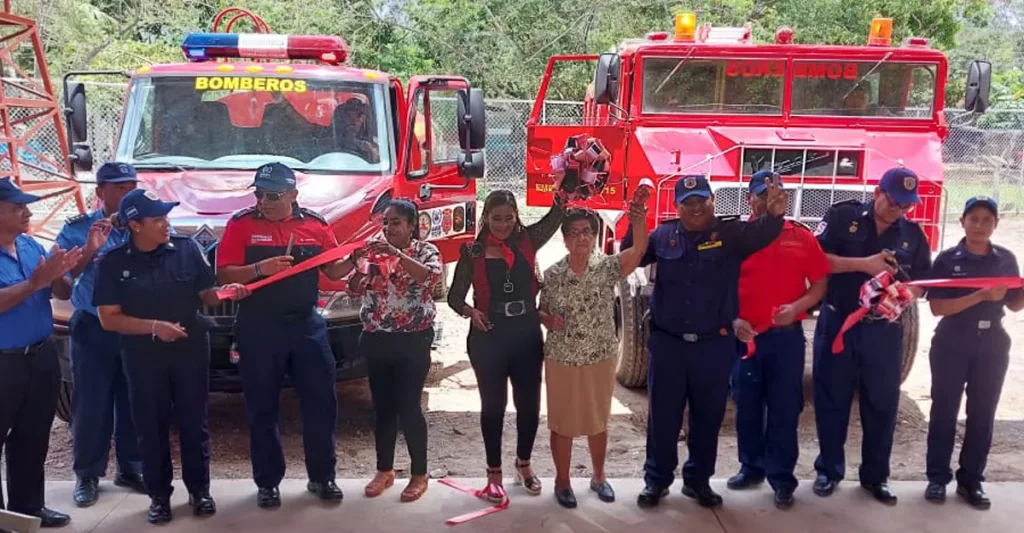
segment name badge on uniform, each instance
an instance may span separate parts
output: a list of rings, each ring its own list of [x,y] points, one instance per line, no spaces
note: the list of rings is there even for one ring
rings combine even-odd
[[[700,244],[697,248],[698,251],[702,251],[710,249],[718,248],[723,246],[723,242],[719,240],[711,241]]]
[[[978,329],[981,330],[986,330],[991,329],[992,324],[991,321],[985,320],[983,320],[978,322]]]

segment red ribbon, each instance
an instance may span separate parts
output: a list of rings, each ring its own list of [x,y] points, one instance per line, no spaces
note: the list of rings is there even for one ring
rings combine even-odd
[[[364,246],[364,242],[355,242],[345,244],[318,255],[313,258],[263,279],[246,285],[246,287],[249,291],[253,291],[275,282],[295,275],[313,268],[345,258],[354,251]],[[228,299],[234,296],[235,291],[228,289],[222,289],[217,291],[218,298],[222,299]]]
[[[502,497],[502,501],[491,507],[454,517],[446,521],[446,524],[452,526],[467,522],[471,520],[502,511],[508,508],[510,504],[509,498],[502,488],[496,485],[490,484],[483,490],[478,490],[459,483],[448,478],[443,478],[438,482],[459,491],[481,499],[487,499],[488,496],[497,495]]]
[[[742,358],[743,359],[747,359],[753,356],[756,350],[755,340],[757,335],[762,333],[774,327],[774,318],[781,309],[779,306],[773,306],[771,310],[772,322],[771,324],[759,328],[755,328],[755,338],[746,342],[746,352]]]
[[[989,278],[941,279],[912,281],[901,283],[905,286],[962,288],[970,288],[985,289],[1004,285],[1011,289],[1022,288],[1023,279],[1012,277],[993,277]],[[869,309],[861,306],[847,317],[832,344],[832,354],[843,353],[845,346],[843,340],[844,334],[868,314]]]
[[[515,255],[512,249],[506,242],[495,237],[491,234],[487,234],[487,243],[493,245],[500,247],[505,261],[510,271],[515,261]]]

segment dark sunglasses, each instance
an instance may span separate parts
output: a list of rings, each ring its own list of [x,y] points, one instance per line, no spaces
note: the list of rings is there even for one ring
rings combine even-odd
[[[261,200],[266,199],[270,201],[278,201],[283,197],[285,193],[259,190],[255,190],[254,194],[257,200]]]

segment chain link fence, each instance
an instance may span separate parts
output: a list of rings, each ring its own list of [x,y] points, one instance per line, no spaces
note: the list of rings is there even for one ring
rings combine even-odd
[[[946,215],[959,215],[965,201],[975,195],[988,195],[998,200],[1002,213],[1021,214],[1024,210],[1024,110],[1001,110],[995,109],[977,117],[960,111],[947,111],[947,122],[950,126],[950,135],[943,147],[944,169],[944,189],[943,210]],[[513,191],[521,199],[525,197],[526,122],[535,103],[528,100],[488,99],[487,106],[486,178],[478,183],[479,196],[484,197],[490,190],[505,189]],[[126,85],[119,83],[88,83],[88,133],[96,166],[112,159],[116,150],[114,145],[119,127]],[[580,124],[583,116],[583,103],[566,101],[546,101],[540,113],[544,124]],[[41,151],[48,154],[60,154],[56,134],[40,137]],[[91,198],[91,186],[83,185],[87,201]]]

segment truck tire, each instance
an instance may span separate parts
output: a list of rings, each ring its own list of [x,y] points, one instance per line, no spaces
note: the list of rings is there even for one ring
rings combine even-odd
[[[73,390],[73,382],[62,380],[59,392],[56,413],[57,418],[70,425],[72,421],[71,405],[71,401]]]
[[[616,289],[615,316],[616,331],[619,342],[619,357],[616,378],[623,386],[631,388],[641,388],[646,386],[649,360],[648,344],[650,319],[648,310],[650,298],[642,293],[640,282],[634,274],[619,284]]]

